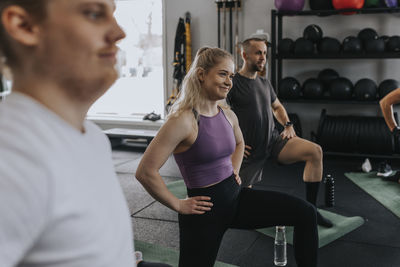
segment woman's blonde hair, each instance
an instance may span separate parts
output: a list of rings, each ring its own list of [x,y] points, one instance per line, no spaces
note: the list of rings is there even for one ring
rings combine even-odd
[[[176,101],[171,108],[170,112],[168,116],[178,116],[184,111],[193,109],[198,110],[199,106],[203,100],[201,96],[201,84],[198,76],[198,72],[201,68],[207,73],[209,70],[218,64],[224,59],[229,59],[233,61],[233,58],[231,54],[224,50],[219,48],[201,47],[197,52],[194,60],[190,68],[183,81],[181,89],[177,97]]]

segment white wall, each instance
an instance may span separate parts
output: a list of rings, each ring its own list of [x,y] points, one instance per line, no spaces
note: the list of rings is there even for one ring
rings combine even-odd
[[[165,0],[166,24],[167,74],[168,94],[172,91],[172,67],[174,40],[178,18],[184,15],[186,11],[190,11],[192,18],[192,45],[193,53],[203,45],[217,46],[217,18],[216,5],[213,0]],[[301,36],[304,28],[310,24],[317,24],[321,26],[325,36],[330,36],[342,40],[349,35],[356,35],[362,28],[371,27],[377,30],[379,35],[400,35],[400,12],[399,14],[347,15],[324,17],[311,16],[307,17],[284,17],[283,37],[295,39]],[[358,79],[368,77],[378,82],[388,78],[400,79],[399,71],[400,60],[363,60],[317,60],[285,61],[283,75],[295,76],[301,82],[310,77],[315,76],[322,68],[335,68],[341,76],[347,77],[355,83]],[[322,108],[327,108],[329,114],[336,114],[375,115],[379,114],[378,106],[370,105],[317,105],[285,103],[287,111],[299,113],[305,137],[308,137],[311,130],[316,130],[320,114]],[[239,40],[259,29],[263,29],[269,33],[271,29],[271,9],[275,9],[273,0],[242,0],[242,8],[240,15]],[[308,9],[308,0],[306,4],[304,9]]]

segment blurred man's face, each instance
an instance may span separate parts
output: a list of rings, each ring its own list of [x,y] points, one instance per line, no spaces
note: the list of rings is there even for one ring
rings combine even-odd
[[[117,73],[115,68],[117,48],[116,43],[126,36],[117,23],[113,15],[115,7],[113,0],[49,0],[47,8],[47,18],[40,26],[40,39],[35,51],[37,68],[43,71],[64,88],[68,88],[71,94],[82,99],[98,97],[117,79]]]
[[[252,40],[249,47],[246,52],[246,56],[245,60],[251,70],[255,72],[262,71],[266,63],[267,49],[267,47],[264,41],[258,41]]]

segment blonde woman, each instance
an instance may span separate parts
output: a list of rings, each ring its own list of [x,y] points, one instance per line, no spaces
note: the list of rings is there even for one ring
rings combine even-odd
[[[302,200],[282,193],[242,188],[240,178],[237,174],[240,168],[244,147],[243,138],[235,114],[229,109],[218,105],[219,101],[225,99],[231,87],[234,68],[232,57],[229,53],[218,48],[203,47],[198,51],[191,68],[183,82],[182,92],[172,109],[168,119],[147,149],[137,170],[136,177],[153,197],[168,207],[179,213],[180,243],[180,253],[179,266],[198,266],[205,267],[214,265],[222,237],[228,228],[251,229],[279,225],[295,225],[295,255],[298,266],[317,267],[317,253],[318,243],[315,207]],[[172,152],[179,167],[187,187],[188,199],[178,199],[168,190],[160,175],[159,170]]]

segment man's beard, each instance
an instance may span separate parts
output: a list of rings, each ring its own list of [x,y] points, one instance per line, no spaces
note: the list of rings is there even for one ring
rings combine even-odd
[[[257,64],[256,63],[252,65],[252,71],[255,72],[259,72],[263,70],[264,69],[264,65],[261,66],[261,67]]]

